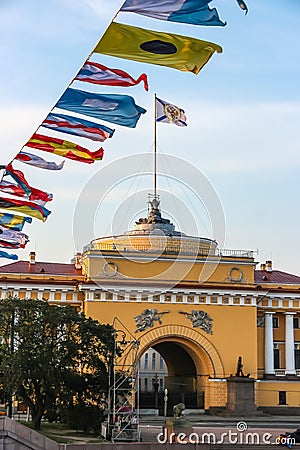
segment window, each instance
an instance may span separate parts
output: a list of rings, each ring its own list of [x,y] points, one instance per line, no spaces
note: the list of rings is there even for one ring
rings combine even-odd
[[[144,382],[145,392],[148,392],[148,379],[146,378],[145,377]]]
[[[152,370],[155,370],[156,366],[156,355],[154,352],[152,355]]]
[[[288,404],[286,402],[286,391],[279,391],[279,405],[284,405]]]
[[[293,318],[294,328],[297,329],[299,328],[299,318],[295,317]]]
[[[160,370],[163,370],[164,366],[164,361],[161,355],[160,358]]]
[[[159,380],[159,391],[163,391],[163,380],[161,377]]]
[[[145,370],[149,370],[148,369],[149,356],[148,353],[145,354],[145,359],[144,368]]]
[[[160,295],[153,295],[153,301],[159,302],[160,300]]]
[[[280,350],[278,349],[274,349],[274,369],[280,369]]]
[[[300,369],[300,349],[295,349],[295,367],[296,369]]]
[[[164,297],[165,302],[171,302],[171,294],[166,294]]]
[[[279,317],[273,317],[273,328],[279,328]]]

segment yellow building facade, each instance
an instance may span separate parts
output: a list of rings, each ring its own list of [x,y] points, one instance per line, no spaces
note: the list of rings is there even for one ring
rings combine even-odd
[[[29,260],[5,265],[0,268],[1,299],[11,294],[24,298],[42,298],[52,303],[61,305],[70,304],[103,323],[112,323],[116,317],[139,343],[139,356],[153,348],[163,357],[168,373],[164,384],[170,393],[179,394],[185,399],[187,408],[222,409],[227,405],[227,378],[236,372],[238,357],[242,357],[244,372],[255,379],[255,400],[258,407],[280,413],[300,407],[300,330],[299,325],[300,277],[273,269],[270,260],[256,270],[255,256],[252,251],[219,249],[216,242],[210,239],[188,236],[176,231],[170,221],[161,217],[158,200],[153,199],[148,217],[137,222],[134,229],[119,236],[104,237],[94,240],[84,247],[82,254],[76,256],[72,264],[38,262],[32,252]]]

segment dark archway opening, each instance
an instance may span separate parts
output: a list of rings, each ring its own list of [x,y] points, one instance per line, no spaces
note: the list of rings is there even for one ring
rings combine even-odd
[[[167,395],[168,399],[167,404],[167,416],[173,415],[173,406],[180,402],[184,403],[187,409],[196,409],[203,408],[204,402],[203,392],[201,393],[197,392],[197,372],[195,364],[187,348],[183,344],[169,341],[164,341],[156,344],[146,351],[141,358],[140,371],[140,390],[139,401],[141,409],[158,409],[160,415],[164,415],[164,405],[165,389],[167,389]],[[156,358],[157,367],[153,363]]]

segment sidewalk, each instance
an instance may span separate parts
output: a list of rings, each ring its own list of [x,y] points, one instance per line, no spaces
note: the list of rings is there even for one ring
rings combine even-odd
[[[208,424],[211,426],[220,426],[233,425],[239,422],[243,421],[250,425],[254,425],[257,427],[280,427],[290,425],[295,428],[300,428],[300,416],[288,416],[270,415],[264,414],[260,416],[255,417],[251,416],[249,417],[245,416],[239,417],[229,417],[219,416],[204,414],[195,415],[191,414],[186,416],[191,423],[201,427],[201,425],[205,426]],[[142,416],[140,419],[140,424],[145,425],[149,424],[158,426],[163,425],[165,420],[163,416]]]

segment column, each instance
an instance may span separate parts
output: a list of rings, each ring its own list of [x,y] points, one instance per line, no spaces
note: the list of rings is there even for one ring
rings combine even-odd
[[[294,331],[293,316],[297,313],[292,312],[288,312],[286,313],[285,314],[285,361],[286,375],[295,375],[296,373],[295,368],[295,364],[294,341]]]
[[[274,367],[274,355],[273,332],[273,316],[274,312],[265,312],[265,367],[265,374],[275,374]]]

